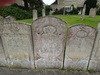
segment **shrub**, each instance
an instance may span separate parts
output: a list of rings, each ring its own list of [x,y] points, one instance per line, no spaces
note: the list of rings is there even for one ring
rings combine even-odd
[[[42,8],[38,8],[36,9],[38,13],[38,17],[41,17],[42,15]]]
[[[51,8],[48,4],[46,7],[45,5],[46,15],[49,15]]]
[[[0,8],[0,15],[4,17],[9,16],[9,15],[14,17],[18,20],[25,19],[32,18],[32,11],[29,11],[23,10],[17,7],[9,6],[8,7]]]

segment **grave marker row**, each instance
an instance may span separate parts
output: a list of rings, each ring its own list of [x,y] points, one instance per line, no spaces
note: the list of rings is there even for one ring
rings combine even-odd
[[[58,18],[50,16],[46,16],[38,19],[34,21],[32,25],[26,24],[27,23],[16,22],[14,21],[16,20],[11,17],[5,18],[5,20],[1,20],[4,18],[0,17],[0,66],[18,67],[23,68],[30,68],[35,69],[35,67],[38,68],[62,68],[64,65],[64,68],[68,69],[69,68],[80,69],[84,69],[84,70],[88,68],[91,69],[100,70],[100,61],[99,38],[100,40],[99,33],[100,35],[99,28],[98,29],[98,35],[96,29],[90,26],[82,24],[76,25],[73,26],[68,28],[68,35],[66,32],[66,23],[62,20]],[[97,38],[96,36],[97,34]],[[67,38],[67,42],[66,40]]]

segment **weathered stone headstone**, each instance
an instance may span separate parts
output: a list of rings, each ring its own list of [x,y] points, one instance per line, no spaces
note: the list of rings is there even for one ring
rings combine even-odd
[[[3,41],[2,43],[3,39],[2,41],[2,35],[4,30],[3,21],[3,17],[0,16],[0,66],[7,66],[7,59],[6,54],[4,50]]]
[[[85,16],[86,6],[85,4],[82,12],[82,18],[81,16],[82,20],[83,20]]]
[[[33,12],[33,20],[36,20],[38,17],[37,10],[34,9]]]
[[[45,16],[45,9],[42,9],[42,16]]]
[[[91,56],[90,63],[89,64],[89,68],[87,69],[92,69],[98,71],[100,71],[100,26],[98,28],[98,32],[96,38],[96,39],[93,50]],[[100,25],[100,21],[99,24]]]
[[[32,27],[33,25],[34,35],[33,33],[34,39],[33,37],[34,41],[34,46],[35,60],[35,64],[36,68],[61,68],[62,65],[63,67],[63,63],[64,49],[66,37],[66,23],[63,21],[61,19],[50,16],[46,16],[46,17],[41,18],[35,21],[34,20]]]
[[[65,11],[66,11],[64,6],[63,9],[63,15],[65,15]]]
[[[33,50],[32,45],[33,47],[32,43],[31,30],[31,29],[30,25],[25,23],[15,22],[12,22],[8,23],[4,23],[4,30],[2,36],[2,40],[5,52],[7,56],[7,60],[9,67],[22,68],[34,68],[34,63]]]
[[[4,20],[4,19],[1,15],[0,17],[0,24],[3,24]]]
[[[15,18],[11,16],[7,16],[6,18],[5,16],[4,22],[7,23],[12,22],[17,20]]]
[[[81,15],[82,14],[82,10],[79,10],[78,15]]]
[[[82,69],[86,69],[88,64],[89,59],[92,49],[96,33],[96,30],[95,29],[91,27],[86,25],[83,25],[79,24],[81,25],[76,25],[69,28],[68,31],[68,39],[66,48],[65,59],[64,67],[67,68]]]
[[[92,18],[96,16],[96,8],[91,8],[89,13],[89,17],[93,17]]]
[[[49,15],[52,15],[53,13],[54,12],[50,10]]]
[[[100,27],[100,22],[99,20],[98,27],[99,29]]]

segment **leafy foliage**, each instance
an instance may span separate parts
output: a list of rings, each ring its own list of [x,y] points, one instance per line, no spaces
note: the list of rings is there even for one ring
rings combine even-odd
[[[28,0],[28,4],[29,3],[31,8],[33,9],[34,8],[38,8],[43,7],[43,3],[42,0]]]
[[[33,11],[29,11],[23,10],[17,7],[8,6],[8,7],[1,8],[0,11],[0,15],[4,17],[9,16],[9,15],[14,17],[18,20],[25,19],[32,18],[32,13],[31,12]]]
[[[48,4],[46,7],[45,5],[46,15],[49,15],[51,8]]]
[[[86,3],[86,14],[88,15],[91,8],[96,8],[97,2],[97,0],[86,0],[84,4],[85,5]]]

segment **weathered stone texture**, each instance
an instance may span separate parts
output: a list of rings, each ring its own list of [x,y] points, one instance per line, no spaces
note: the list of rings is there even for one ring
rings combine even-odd
[[[33,12],[33,20],[36,20],[38,17],[37,10],[34,9]]]
[[[7,62],[10,68],[11,67],[26,68],[32,68],[30,67],[34,68],[34,62],[33,58],[34,59],[33,55],[32,40],[31,33],[31,29],[30,25],[24,23],[16,22],[12,22],[8,23],[4,23],[4,30],[2,34],[2,40],[4,48],[7,58]]]
[[[15,18],[11,16],[7,16],[6,18],[5,16],[4,23],[7,23],[12,22],[17,20]]]
[[[96,33],[96,29],[95,29],[91,27],[86,25],[83,25],[79,24],[81,25],[76,25],[69,28],[68,31],[68,39],[66,49],[65,58],[65,62],[64,67],[67,68],[84,69],[86,69],[88,64],[89,59],[92,49]]]
[[[99,20],[98,27],[99,29],[100,27],[100,22]]]
[[[97,36],[95,42],[93,50],[91,59],[89,65],[89,69],[93,69],[97,71],[100,71],[100,28],[99,26]]]
[[[37,20],[33,22],[33,26],[34,34],[33,33],[34,39],[33,37],[34,41],[34,46],[35,60],[35,64],[36,68],[59,68],[63,65],[63,61],[64,49],[66,37],[66,23],[63,21],[57,18],[50,16],[46,16],[48,17],[44,17]]]
[[[86,6],[85,4],[84,7],[82,11],[82,20],[85,18]]]
[[[1,15],[0,17],[0,24],[3,24],[4,20],[4,19]]]
[[[56,70],[54,69],[50,70],[52,69],[48,70],[49,69],[38,70],[24,69],[12,69],[2,68],[4,69],[0,68],[0,75],[100,75],[100,72],[94,72],[90,73],[85,71],[76,71],[78,70],[74,71],[60,70]]]
[[[42,16],[45,16],[45,9],[42,9]]]
[[[3,42],[2,37],[2,33],[4,29],[3,24],[4,20],[2,16],[0,16],[0,66],[7,66],[7,60],[6,62],[7,57],[5,55],[4,46],[3,48],[3,43],[2,40]]]
[[[96,15],[96,8],[91,8],[89,13],[89,17],[90,17],[94,18]]]

